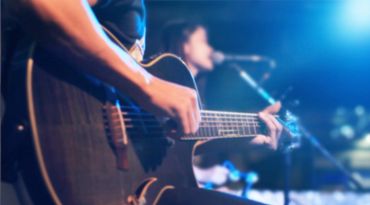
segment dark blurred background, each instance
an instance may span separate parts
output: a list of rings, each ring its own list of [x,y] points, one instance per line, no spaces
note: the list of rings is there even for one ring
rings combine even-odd
[[[276,98],[286,95],[282,101],[285,106],[297,113],[300,119],[341,162],[354,173],[367,189],[370,189],[370,23],[370,1],[366,0],[341,1],[283,0],[277,1],[227,0],[210,1],[150,0],[146,4],[148,8],[147,57],[159,53],[161,28],[170,20],[185,19],[203,23],[207,26],[211,45],[216,49],[226,53],[245,54],[257,54],[274,58],[278,66],[272,70],[271,77],[263,82],[263,86]],[[206,97],[210,108],[215,109],[242,111],[257,111],[268,105],[252,91],[228,65],[222,65],[206,76],[209,83]],[[293,152],[292,185],[294,189],[346,189],[345,178],[306,141],[303,141],[302,148]],[[281,153],[266,153],[262,151],[247,150],[238,157],[235,163],[242,169],[258,171],[261,178],[256,188],[280,189],[283,187],[283,159]],[[268,65],[260,63],[239,64],[258,81],[264,72],[268,71]]]

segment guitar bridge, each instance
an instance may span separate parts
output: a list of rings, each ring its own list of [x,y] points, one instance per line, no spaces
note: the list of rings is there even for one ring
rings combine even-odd
[[[126,132],[125,125],[122,112],[121,110],[121,106],[118,100],[117,100],[115,105],[108,101],[103,107],[103,110],[106,127],[106,132],[109,138],[110,138],[116,154],[117,160],[116,164],[118,169],[122,170],[127,171],[129,166],[128,163],[127,149],[128,141],[128,137]]]

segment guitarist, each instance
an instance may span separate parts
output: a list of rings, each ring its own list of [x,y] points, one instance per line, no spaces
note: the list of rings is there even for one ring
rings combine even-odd
[[[6,0],[2,2],[8,15],[16,19],[17,24],[24,35],[37,41],[38,45],[52,53],[61,57],[80,72],[84,72],[98,78],[130,96],[144,108],[148,111],[159,116],[169,116],[177,122],[178,126],[177,135],[181,135],[195,133],[199,126],[200,116],[196,91],[185,87],[162,80],[150,74],[142,68],[132,59],[128,53],[123,51],[110,40],[104,33],[98,21],[105,25],[122,41],[139,60],[144,51],[143,40],[145,36],[145,8],[143,0],[70,0],[65,1],[59,0]],[[165,192],[159,204],[247,204],[244,200],[232,198],[226,195],[203,191],[202,197],[191,197],[198,192],[194,189],[175,190]],[[264,144],[271,144],[274,148],[282,130],[279,125],[274,123],[272,115],[266,114],[260,116],[266,123],[270,130],[270,136],[259,135],[254,139]],[[4,115],[6,119],[2,128],[4,138],[12,138],[11,131],[18,119],[8,112]],[[8,167],[7,155],[8,147],[5,143],[2,147],[2,158],[3,168]],[[16,139],[7,139],[2,141],[11,143]]]

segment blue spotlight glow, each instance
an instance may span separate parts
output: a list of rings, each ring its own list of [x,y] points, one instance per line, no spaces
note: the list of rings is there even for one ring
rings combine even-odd
[[[367,33],[370,29],[370,0],[348,0],[344,2],[343,11],[343,18],[347,28],[345,29],[351,29],[348,31],[357,32],[363,32]]]

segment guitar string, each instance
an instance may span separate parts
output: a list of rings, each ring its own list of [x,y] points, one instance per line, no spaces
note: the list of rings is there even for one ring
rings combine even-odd
[[[255,122],[259,122],[260,120],[259,118],[255,117],[243,117],[225,116],[207,116],[203,115],[202,117],[201,115],[201,120],[210,120],[218,122],[219,121],[226,122],[240,122],[240,120],[247,121]],[[123,112],[124,116],[129,117],[131,118],[129,119],[134,119],[134,117],[142,117],[139,119],[155,119],[157,118],[153,115],[145,113],[146,114],[139,113],[135,113]]]
[[[206,133],[205,134],[209,135],[209,133],[213,133],[215,131],[212,128],[224,130],[232,130],[233,132],[237,132],[238,134],[251,133],[257,133],[257,128],[261,127],[259,122],[255,121],[249,121],[243,122],[235,120],[231,121],[220,119],[218,120],[220,121],[209,121],[202,119],[203,120],[200,124],[199,128],[204,130],[200,130],[200,134],[202,131]],[[134,128],[141,129],[138,127],[144,126],[147,128],[151,129],[158,128],[163,128],[155,118],[142,120],[144,119],[127,119],[126,117],[125,122],[130,124],[130,127],[128,124],[127,128]],[[155,123],[154,125],[148,125],[148,122]]]
[[[202,119],[202,121],[212,123],[233,123],[233,124],[237,123],[245,125],[245,124],[249,124],[249,121],[252,124],[259,123],[255,121],[260,119],[254,117],[258,115],[254,114],[242,114],[233,112],[229,112],[209,111],[204,111],[204,112],[200,114],[203,114]],[[142,118],[139,120],[151,121],[148,118],[153,120],[156,121],[155,117],[152,115],[148,113],[142,113],[144,112],[138,113],[126,113],[128,112],[124,113],[126,117],[136,115],[140,116]],[[131,110],[134,109],[133,107],[121,106]],[[213,120],[215,119],[219,121],[217,121]],[[226,113],[227,115],[223,114]],[[142,117],[145,116],[145,118]],[[133,120],[133,118],[130,119]],[[234,115],[237,114],[239,115]],[[247,123],[244,122],[246,121]]]
[[[213,135],[213,133],[217,133],[222,132],[226,133],[241,134],[241,135],[248,134],[258,134],[257,129],[258,128],[259,129],[260,128],[259,126],[255,129],[253,130],[247,129],[244,127],[229,127],[231,128],[214,126],[213,127],[207,126],[201,126],[197,132],[195,133],[199,135],[203,132],[207,132],[205,134],[209,135]],[[164,132],[165,129],[161,126],[154,126],[150,127],[146,127],[150,129],[150,133],[160,133]],[[135,132],[144,133],[140,131],[143,129],[140,127],[130,126],[126,125],[126,128],[128,132],[137,131]]]
[[[179,139],[185,140],[187,139],[192,140],[211,139],[220,138],[218,139],[225,138],[241,138],[254,137],[259,134],[249,134],[239,135],[225,134],[219,135],[218,133],[218,135],[200,136],[196,136],[191,135],[179,137]],[[142,133],[130,133],[130,134],[133,138],[131,139],[148,138],[148,137],[149,136]],[[164,138],[168,136],[164,134],[166,133],[157,133],[153,135],[152,133],[151,133],[149,138],[153,139],[160,138]]]
[[[205,115],[201,115],[201,119],[204,120],[228,120],[232,122],[235,121],[241,120],[248,121],[248,120],[255,121],[259,121],[261,120],[257,117],[249,117],[223,116],[215,116]],[[126,115],[124,116],[137,117],[143,117],[147,119],[155,119],[157,118],[153,115],[145,113],[135,113],[123,112],[122,114]]]
[[[258,116],[258,114],[254,113],[246,113],[240,112],[224,111],[206,110],[200,110],[201,113],[210,114],[219,114],[232,115],[249,116]],[[146,113],[145,111],[138,107],[132,106],[127,106],[121,105],[120,107],[122,110],[127,109],[135,110],[136,111],[140,111],[142,113]],[[113,108],[117,108],[116,106],[112,106]],[[148,112],[147,114],[149,114]]]
[[[245,125],[251,125],[260,124],[261,122],[259,119],[255,118],[251,119],[247,118],[231,118],[233,119],[222,117],[216,117],[218,118],[210,117],[206,117],[202,116],[201,118],[201,122],[199,123],[208,123],[210,124],[215,123],[219,123],[224,125],[227,124],[240,125],[238,124]],[[124,120],[127,122],[148,122],[146,123],[155,122],[159,122],[157,121],[159,120],[152,116],[148,117],[140,117],[141,116],[124,113],[123,112]],[[139,117],[141,118],[136,118],[134,117]]]
[[[257,129],[259,126],[255,127],[251,130],[252,129],[247,129],[244,127],[231,127],[231,131],[229,127],[210,126],[201,126],[198,131],[194,134],[186,137],[197,138],[195,139],[213,138],[218,136],[220,137],[224,136],[225,135],[238,135],[242,137],[243,136],[254,136],[258,134]],[[141,134],[139,135],[146,134],[138,127],[129,127],[128,125],[126,130],[131,134]],[[155,134],[159,134],[163,135],[166,134],[165,131],[162,126],[157,126],[158,130],[154,130],[152,129],[156,127],[152,127],[148,134],[150,133],[151,135]],[[220,136],[220,132],[224,134]]]
[[[226,134],[225,130],[231,134],[244,135],[252,133],[251,128],[252,126],[254,132],[253,135],[257,134],[256,128],[259,127],[259,122],[256,114],[245,113],[229,112],[212,111],[204,110],[200,112],[202,116],[202,121],[200,125],[200,130],[196,134],[201,134],[203,130],[203,135],[207,135],[206,139],[208,137],[214,138],[214,131],[219,132],[218,128]],[[136,128],[134,123],[136,122],[140,123],[147,128],[159,128],[164,129],[159,124],[158,120],[151,114],[143,112],[137,113],[141,110],[136,107],[120,106],[121,110],[134,110],[135,112],[128,113],[130,112],[123,113],[125,118],[125,122],[132,123],[131,127],[127,127],[127,129],[131,129]],[[155,121],[156,125],[148,126],[146,123]],[[204,136],[196,136],[192,135],[191,138],[204,138]],[[141,117],[139,119],[128,118],[134,116],[132,115]],[[150,133],[154,134],[152,129]],[[155,133],[164,133],[162,131]],[[216,124],[211,125],[215,122]],[[114,108],[118,107],[112,106]],[[145,117],[145,119],[142,118]]]
[[[218,126],[225,126],[234,127],[232,126],[238,127],[241,125],[243,126],[258,125],[261,123],[259,119],[255,118],[234,118],[230,119],[226,117],[216,117],[202,116],[201,122],[199,123],[204,124],[208,124],[208,126],[212,126],[212,123],[220,123],[215,125]],[[130,113],[123,113],[125,122],[143,122],[147,123],[149,122],[158,123],[158,120],[153,116],[142,118],[142,117],[138,119],[136,118],[132,118],[132,114]],[[231,125],[225,125],[225,123],[228,124],[233,124]],[[138,115],[133,115],[136,116]]]

